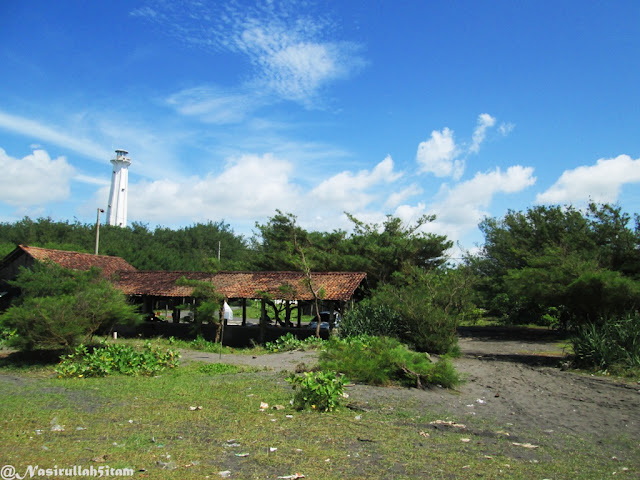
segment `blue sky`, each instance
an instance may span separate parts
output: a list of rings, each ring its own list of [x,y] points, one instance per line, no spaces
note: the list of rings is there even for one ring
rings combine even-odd
[[[447,235],[469,250],[483,241],[476,224],[485,216],[503,216],[508,209],[522,210],[537,204],[585,204],[588,200],[618,202],[626,211],[640,212],[640,37],[637,33],[640,2],[550,1],[346,1],[295,2],[121,1],[36,1],[0,3],[0,166],[4,180],[0,195],[0,221],[9,222],[28,216],[94,222],[97,207],[106,207],[114,149],[127,149],[131,158],[128,220],[174,228],[208,220],[228,222],[236,232],[250,236],[256,221],[263,222],[279,210],[296,214],[301,225],[310,230],[349,229],[345,211],[367,222],[381,222],[389,213],[411,223],[424,214],[437,214],[427,230]]]

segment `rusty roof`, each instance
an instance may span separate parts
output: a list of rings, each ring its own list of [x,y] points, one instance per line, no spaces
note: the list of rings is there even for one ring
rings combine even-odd
[[[19,245],[16,250],[21,250],[36,260],[41,261],[51,261],[65,268],[76,270],[87,270],[92,267],[101,268],[103,276],[110,277],[115,273],[119,271],[137,271],[134,267],[120,257],[101,255],[96,255],[71,251],[66,251]]]
[[[221,272],[213,274],[200,272],[130,271],[122,271],[116,276],[115,285],[127,295],[149,295],[163,297],[190,297],[194,287],[175,284],[182,277],[193,280],[210,281],[218,292],[230,298],[260,298],[261,293],[267,293],[272,299],[291,300],[312,300],[313,296],[306,285],[305,275],[301,272]],[[311,276],[314,289],[324,289],[323,299],[347,301],[351,298],[356,289],[366,277],[366,272],[313,272]]]

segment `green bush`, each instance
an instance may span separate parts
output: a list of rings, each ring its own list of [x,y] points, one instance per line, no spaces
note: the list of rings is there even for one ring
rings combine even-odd
[[[320,354],[320,368],[324,370],[336,371],[344,374],[354,381],[375,385],[385,385],[398,384],[408,386],[425,387],[429,385],[438,385],[448,388],[454,387],[460,383],[460,378],[454,367],[446,357],[433,364],[428,355],[411,351],[396,339],[385,337],[361,336],[343,339],[331,339],[324,350]]]
[[[616,374],[626,374],[637,375],[640,371],[640,313],[636,312],[635,314],[610,320],[603,323],[591,323],[580,326],[571,340],[574,354],[574,363],[577,367],[609,372]]]
[[[339,333],[341,337],[347,337],[363,335],[398,337],[401,331],[400,327],[402,320],[397,311],[386,304],[377,304],[368,299],[366,299],[359,303],[352,309],[346,312],[339,326]]]
[[[299,410],[309,408],[323,412],[335,410],[339,406],[340,400],[347,397],[344,391],[344,387],[349,381],[343,376],[330,371],[320,371],[318,372],[306,372],[301,375],[297,375],[293,374],[286,379],[292,386],[295,391],[293,402],[293,407]]]
[[[163,352],[147,342],[142,350],[137,350],[130,346],[122,344],[114,344],[103,341],[98,348],[91,349],[83,345],[77,346],[72,354],[62,356],[61,361],[55,370],[59,378],[81,377],[100,377],[112,374],[139,375],[153,375],[167,368],[175,368],[178,364],[179,354],[171,350]]]
[[[264,347],[267,351],[272,353],[296,350],[304,350],[316,348],[322,345],[324,341],[320,338],[312,336],[302,340],[297,338],[290,332],[273,341],[275,342],[266,342]]]
[[[79,343],[87,343],[99,329],[108,329],[117,323],[134,324],[141,320],[134,306],[127,304],[125,296],[108,281],[101,276],[99,270],[94,268],[87,271],[76,271],[65,269],[55,264],[35,263],[33,270],[22,269],[16,281],[10,282],[12,286],[20,288],[22,294],[6,312],[0,316],[0,326],[5,329],[14,330],[16,334],[9,338],[9,345],[22,350],[29,350],[47,348],[64,348],[69,350]]]

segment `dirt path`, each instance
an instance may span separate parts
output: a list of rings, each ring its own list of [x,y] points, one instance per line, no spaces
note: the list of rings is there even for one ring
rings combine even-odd
[[[553,444],[553,437],[569,434],[600,443],[622,436],[633,439],[640,444],[640,384],[560,370],[562,353],[557,343],[543,335],[539,338],[524,336],[516,339],[497,336],[475,336],[473,330],[459,340],[463,356],[453,362],[466,381],[456,393],[438,388],[423,390],[400,388],[383,388],[357,385],[349,389],[352,402],[365,408],[404,408],[409,407],[446,413],[461,423],[470,418],[485,420],[517,437],[548,437]],[[200,352],[184,351],[183,361],[219,362],[250,365],[269,369],[294,371],[298,364],[314,365],[317,357],[316,352],[290,352],[257,356],[208,354]]]

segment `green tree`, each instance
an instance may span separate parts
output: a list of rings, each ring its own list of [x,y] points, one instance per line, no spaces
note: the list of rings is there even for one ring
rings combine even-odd
[[[256,222],[257,233],[252,240],[252,246],[254,251],[253,264],[254,268],[265,271],[299,270],[299,260],[295,254],[294,240],[306,246],[308,233],[297,225],[297,217],[290,213],[284,213],[277,209],[276,214],[269,219],[267,223],[262,225]]]
[[[12,339],[12,346],[25,350],[45,348],[61,348],[69,349],[78,344],[87,342],[99,330],[109,329],[116,324],[136,324],[142,318],[135,312],[135,307],[127,303],[124,295],[109,282],[101,276],[99,270],[94,268],[87,271],[72,271],[51,263],[36,263],[31,271],[23,268],[12,285],[20,288],[22,294],[0,318],[0,323],[4,328],[15,329],[16,334]]]
[[[565,325],[571,322],[596,321],[595,317],[621,313],[638,306],[635,295],[640,277],[640,262],[638,256],[640,241],[637,214],[635,231],[630,226],[630,216],[623,213],[619,207],[592,203],[584,213],[572,207],[551,206],[535,206],[524,212],[509,211],[502,219],[488,218],[479,225],[485,236],[485,245],[479,257],[469,257],[468,262],[480,278],[478,290],[481,294],[483,305],[490,313],[506,322],[517,323],[548,323],[555,320]],[[587,299],[588,291],[597,299],[597,305]],[[597,292],[610,292],[610,296]]]
[[[465,267],[451,268],[426,269],[413,266],[394,274],[392,282],[380,286],[374,292],[370,303],[366,307],[376,306],[383,312],[390,312],[395,322],[396,335],[400,340],[409,344],[419,351],[441,354],[456,352],[457,338],[457,327],[465,317],[473,315],[475,309],[472,292],[474,278],[469,269]]]
[[[353,270],[366,271],[368,283],[372,287],[389,282],[395,272],[399,272],[406,267],[417,267],[428,270],[443,265],[446,261],[446,251],[453,246],[453,242],[449,241],[445,236],[424,232],[422,227],[435,220],[435,216],[423,216],[414,224],[404,224],[400,218],[390,216],[381,224],[365,224],[353,216],[348,214],[349,219],[354,223],[354,231],[346,240],[344,249],[346,254],[354,261]]]
[[[220,341],[222,324],[221,320],[223,315],[224,296],[217,291],[215,286],[208,281],[189,279],[182,277],[176,283],[179,285],[189,286],[194,287],[191,295],[195,300],[195,318],[196,334],[201,334],[201,327],[204,322],[216,325],[216,342]]]

